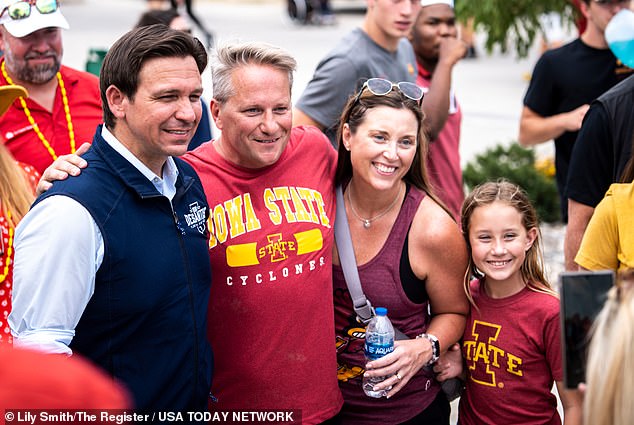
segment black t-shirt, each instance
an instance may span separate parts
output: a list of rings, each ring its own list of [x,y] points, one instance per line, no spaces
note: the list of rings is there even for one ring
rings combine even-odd
[[[597,49],[587,46],[579,38],[561,47],[545,52],[536,64],[523,104],[544,118],[572,110],[584,104],[588,104],[609,89],[626,76],[622,74],[622,65],[617,64],[617,59],[609,49]],[[562,219],[567,222],[567,203],[564,195],[569,163],[573,148],[578,132],[565,132],[555,140],[555,156],[556,178],[561,201]]]
[[[588,206],[595,207],[603,197],[609,186],[619,180],[624,168],[632,153],[632,148],[634,128],[634,76],[630,76],[627,80],[616,86],[594,102],[585,117],[572,154],[567,182],[566,197]]]

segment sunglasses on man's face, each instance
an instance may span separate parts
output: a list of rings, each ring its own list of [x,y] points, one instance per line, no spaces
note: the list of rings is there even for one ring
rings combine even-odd
[[[0,18],[2,18],[6,12],[12,20],[19,20],[27,18],[31,15],[31,9],[33,5],[42,14],[49,14],[53,13],[58,9],[59,5],[57,0],[20,0],[4,8],[0,14]]]
[[[365,89],[366,89],[376,96],[383,96],[389,94],[395,87],[406,97],[412,100],[419,102],[422,100],[424,94],[422,88],[415,84],[410,82],[403,82],[393,83],[388,80],[380,78],[371,78],[366,81],[357,95],[353,103],[357,103],[360,98]]]

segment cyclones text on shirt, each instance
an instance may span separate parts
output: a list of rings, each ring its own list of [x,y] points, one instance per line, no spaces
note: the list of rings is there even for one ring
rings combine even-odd
[[[314,189],[290,186],[265,187],[260,195],[247,192],[221,202],[212,207],[208,225],[211,233],[209,245],[211,250],[224,249],[228,269],[237,271],[227,275],[225,283],[229,286],[240,285],[278,283],[283,280],[323,267],[326,262],[323,256],[315,257],[309,254],[320,252],[324,245],[323,228],[331,229],[331,221],[326,212],[322,194]],[[254,206],[255,196],[261,196],[259,204],[263,204],[265,208],[259,210]],[[272,230],[266,234],[259,232],[263,228]],[[242,236],[240,243],[232,241]],[[285,262],[283,268],[279,267],[279,262]],[[249,240],[248,235],[252,235],[253,239]]]

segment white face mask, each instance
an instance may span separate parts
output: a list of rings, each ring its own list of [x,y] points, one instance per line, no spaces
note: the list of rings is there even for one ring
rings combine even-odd
[[[634,69],[634,12],[628,9],[623,9],[616,13],[612,18],[606,27],[605,32],[606,40],[610,48],[617,58],[627,66]]]

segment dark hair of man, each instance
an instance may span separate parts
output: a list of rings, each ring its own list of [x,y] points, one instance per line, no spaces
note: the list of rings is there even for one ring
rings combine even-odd
[[[176,17],[180,16],[178,12],[174,9],[156,9],[147,11],[141,15],[135,27],[142,27],[151,25],[156,24],[163,24],[169,27],[171,23]]]
[[[184,58],[192,55],[201,74],[205,68],[208,60],[206,50],[199,40],[182,31],[170,29],[164,25],[152,25],[134,29],[125,34],[115,42],[108,52],[103,62],[100,77],[100,89],[104,119],[104,123],[110,129],[114,128],[115,122],[114,114],[110,111],[106,95],[107,88],[112,85],[116,87],[126,96],[132,100],[137,91],[139,83],[139,75],[145,61],[156,58],[170,58],[175,57]]]

